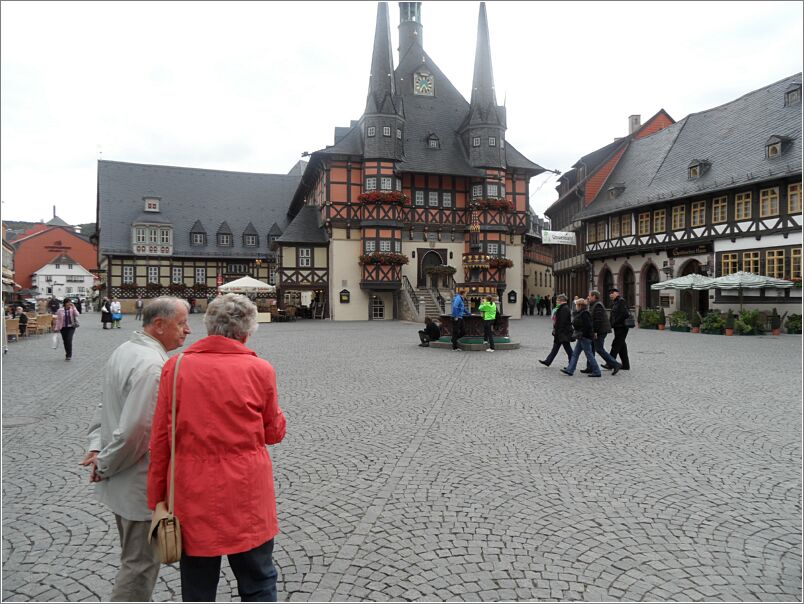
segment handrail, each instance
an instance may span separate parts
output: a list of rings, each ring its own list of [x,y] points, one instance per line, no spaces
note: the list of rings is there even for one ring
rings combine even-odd
[[[437,286],[435,286],[430,288],[434,298],[436,302],[439,306],[443,315],[445,312],[445,299],[441,295],[439,290]]]
[[[408,294],[411,298],[418,312],[419,302],[418,297],[407,276],[402,274],[402,283],[404,288]]]

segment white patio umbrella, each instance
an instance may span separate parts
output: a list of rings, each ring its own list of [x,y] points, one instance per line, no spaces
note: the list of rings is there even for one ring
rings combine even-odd
[[[760,289],[765,288],[788,289],[794,286],[793,282],[782,279],[765,276],[742,271],[738,271],[718,278],[712,279],[711,287],[720,289],[733,290],[739,290],[740,310],[743,308],[743,289]]]
[[[684,290],[688,289],[699,290],[707,290],[711,288],[713,279],[699,274],[690,274],[676,278],[656,283],[651,285],[651,290]]]
[[[219,290],[226,293],[275,293],[276,289],[273,285],[260,281],[249,276],[246,276],[219,286]]]

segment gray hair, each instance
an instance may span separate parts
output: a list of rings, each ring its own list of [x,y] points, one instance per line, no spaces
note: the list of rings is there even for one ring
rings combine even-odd
[[[558,300],[562,300],[565,302],[568,300],[567,295],[563,293],[562,293],[556,296],[556,298],[557,302]]]
[[[179,313],[179,307],[182,306],[189,312],[190,306],[187,301],[180,298],[169,296],[162,296],[154,299],[144,306],[142,317],[143,327],[146,327],[154,322],[158,318],[169,320]]]
[[[208,306],[204,320],[208,335],[219,335],[240,341],[253,334],[257,328],[257,306],[244,295],[230,293],[215,298]]]

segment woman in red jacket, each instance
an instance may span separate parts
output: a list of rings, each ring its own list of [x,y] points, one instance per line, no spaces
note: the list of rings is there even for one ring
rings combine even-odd
[[[272,464],[266,445],[279,443],[285,435],[286,421],[278,402],[274,368],[244,345],[257,326],[255,305],[243,295],[227,294],[210,303],[205,318],[208,336],[190,346],[184,353],[179,367],[176,394],[175,498],[174,512],[181,522],[183,550],[180,564],[183,601],[214,601],[220,572],[221,556],[225,554],[236,577],[241,601],[276,601],[276,570],[272,562],[273,540],[278,531]],[[148,504],[151,509],[168,497],[173,377],[177,361],[175,356],[164,365],[150,441],[151,457],[148,478]]]

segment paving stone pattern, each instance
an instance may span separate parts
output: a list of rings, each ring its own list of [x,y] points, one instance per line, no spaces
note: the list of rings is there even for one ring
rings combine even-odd
[[[801,339],[795,336],[731,337],[635,330],[628,337],[633,371],[598,379],[560,374],[561,355],[549,370],[536,363],[551,346],[549,318],[532,317],[511,324],[522,349],[491,354],[419,348],[416,325],[403,322],[310,322],[262,325],[249,344],[275,366],[289,433],[283,443],[272,447],[281,531],[275,547],[280,599],[292,601],[405,601],[584,600],[801,601]],[[121,330],[103,331],[90,314],[76,335],[72,363],[51,348],[49,335],[11,344],[3,363],[2,598],[9,601],[96,601],[109,599],[120,553],[112,514],[94,500],[85,470],[77,465],[85,450],[85,431],[100,394],[100,370],[111,351],[129,337],[135,321],[127,316]],[[155,592],[156,601],[180,600],[178,569],[164,567]],[[235,581],[225,561],[217,599],[238,600]],[[202,337],[202,316],[194,315],[189,343]]]

